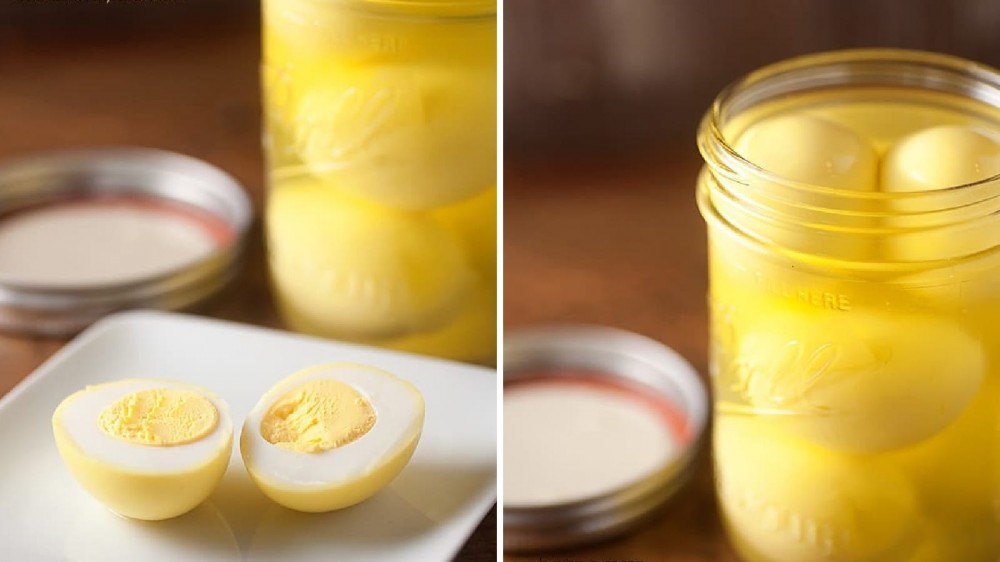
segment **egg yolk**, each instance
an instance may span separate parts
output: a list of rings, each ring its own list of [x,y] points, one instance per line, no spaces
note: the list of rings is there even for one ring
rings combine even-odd
[[[298,452],[317,453],[349,444],[366,434],[375,425],[376,415],[369,401],[350,385],[340,381],[324,379],[310,381],[290,391],[273,403],[262,419],[260,429],[262,435],[269,443]]]
[[[153,446],[169,446],[185,444],[202,439],[215,429],[219,420],[218,411],[211,401],[196,393],[174,389],[157,388],[138,391],[123,396],[100,413],[98,422],[102,430],[110,436],[133,444]]]

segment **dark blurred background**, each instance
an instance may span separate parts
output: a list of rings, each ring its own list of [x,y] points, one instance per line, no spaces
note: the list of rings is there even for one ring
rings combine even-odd
[[[505,152],[511,158],[553,152],[634,150],[638,146],[680,141],[693,145],[696,123],[717,92],[730,81],[762,65],[799,54],[852,47],[885,46],[922,49],[950,53],[1000,67],[1000,0],[757,0],[505,0],[504,54]]]
[[[262,161],[260,151],[260,104],[258,84],[260,49],[259,3],[251,0],[0,0],[0,113],[4,134],[0,136],[0,160],[36,150],[102,145],[142,145],[177,151],[208,160],[235,175],[248,189],[256,204],[262,201]]]
[[[196,28],[208,25],[219,26],[223,29],[230,29],[234,26],[258,20],[259,2],[247,0],[4,0],[0,5],[0,37],[25,32],[35,37],[77,39],[112,38],[135,34],[140,36],[170,27]]]

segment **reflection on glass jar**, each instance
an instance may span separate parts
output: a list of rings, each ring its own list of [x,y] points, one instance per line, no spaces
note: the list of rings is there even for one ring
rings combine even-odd
[[[709,226],[712,377],[716,396],[715,455],[719,502],[732,543],[748,561],[760,562],[960,560],[993,562],[1000,554],[1000,337],[995,325],[1000,315],[1000,191],[1000,73],[950,57],[908,51],[862,50],[803,57],[762,69],[723,91],[703,121],[698,142],[706,163],[698,184],[698,203]]]
[[[496,3],[483,0],[265,0],[263,77],[269,190],[265,220],[272,282],[286,324],[299,331],[460,360],[494,363],[496,352]]]

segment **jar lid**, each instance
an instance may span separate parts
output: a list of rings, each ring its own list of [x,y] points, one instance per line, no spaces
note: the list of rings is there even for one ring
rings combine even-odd
[[[207,163],[190,157],[157,149],[122,147],[45,152],[0,163],[0,329],[42,335],[71,335],[109,312],[133,308],[177,309],[192,305],[215,293],[235,274],[253,212],[242,187],[229,175]]]
[[[555,326],[517,330],[504,336],[504,551],[522,551],[560,548],[606,539],[631,530],[675,494],[688,481],[707,423],[709,409],[705,386],[691,365],[672,349],[646,337],[618,329],[592,326]]]

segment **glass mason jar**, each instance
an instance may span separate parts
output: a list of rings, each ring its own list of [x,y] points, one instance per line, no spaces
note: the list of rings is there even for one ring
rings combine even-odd
[[[714,454],[718,501],[731,542],[748,562],[962,562],[997,561],[1000,551],[1000,203],[1000,74],[991,68],[943,55],[897,50],[852,50],[797,58],[758,70],[722,91],[702,122],[697,141],[706,163],[698,179],[698,204],[708,224],[711,326],[710,364],[715,396]]]
[[[496,0],[264,0],[263,5],[263,79],[268,195],[265,224],[271,279],[279,309],[290,328],[307,333],[467,361],[495,363],[496,350]]]

